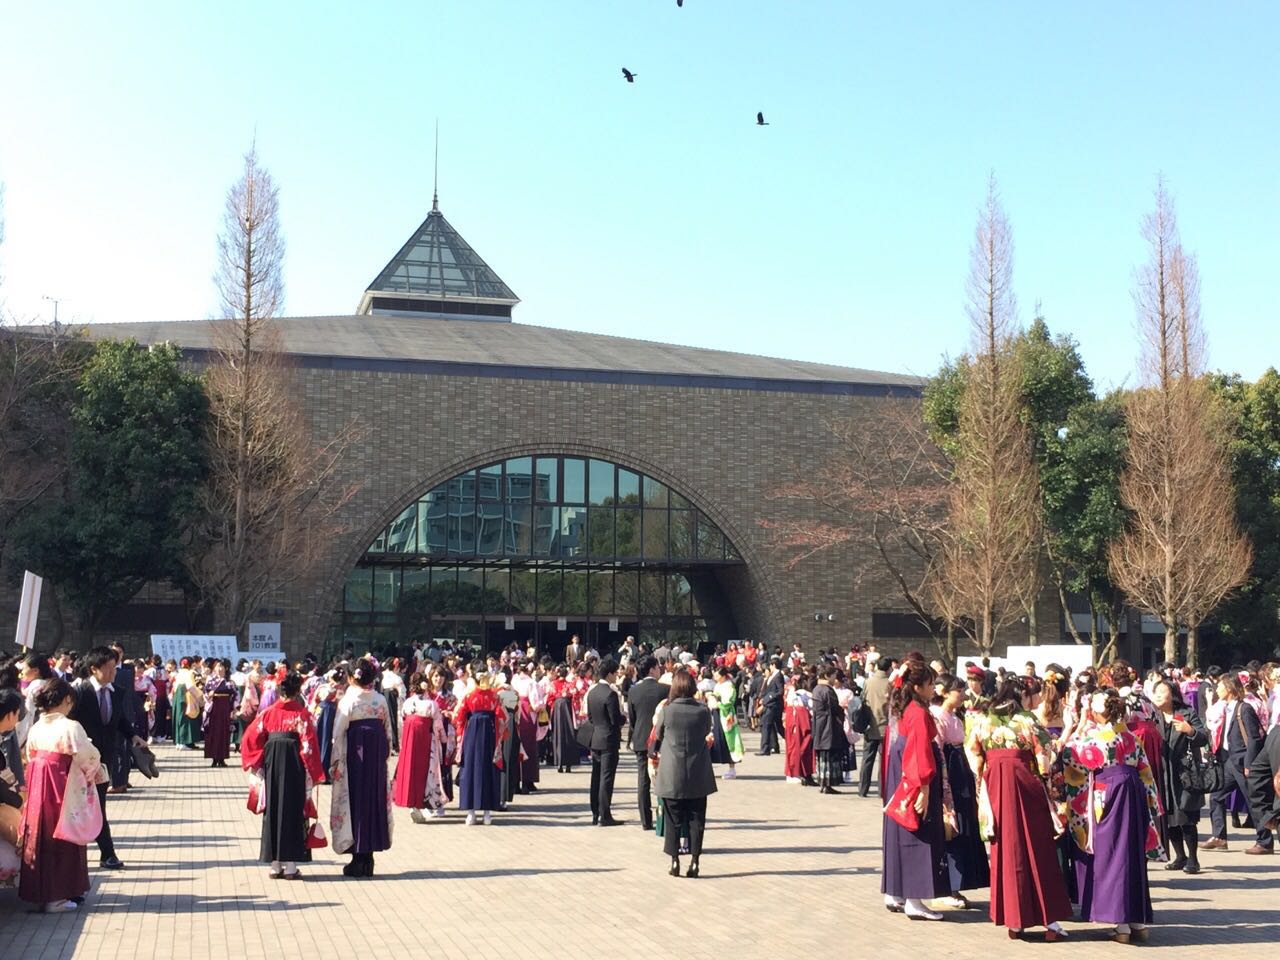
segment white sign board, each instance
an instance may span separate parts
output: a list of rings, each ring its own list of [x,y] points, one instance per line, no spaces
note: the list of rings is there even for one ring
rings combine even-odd
[[[1008,646],[1006,658],[1021,673],[1027,661],[1035,663],[1037,675],[1043,676],[1048,664],[1055,663],[1062,667],[1071,669],[1073,676],[1083,669],[1092,665],[1092,647],[1086,644],[1031,645]]]
[[[24,574],[15,639],[15,643],[24,649],[33,647],[38,616],[42,584],[42,578],[26,570]]]
[[[563,631],[567,630],[567,618],[561,617],[557,619],[557,631]]]
[[[281,639],[281,624],[277,622],[260,622],[248,624],[248,643],[244,653],[246,657],[266,659],[262,654],[276,654],[282,650]]]
[[[618,632],[619,626],[619,620],[616,618],[610,618],[608,624],[609,624],[608,628],[610,632]]]
[[[203,658],[213,658],[235,660],[238,653],[236,636],[205,635],[151,635],[152,654],[158,654],[162,659],[179,661],[184,657],[199,656]]]

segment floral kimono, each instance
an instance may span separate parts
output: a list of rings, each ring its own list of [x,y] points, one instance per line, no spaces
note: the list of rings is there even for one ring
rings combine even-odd
[[[983,775],[984,758],[987,751],[1007,749],[1031,752],[1035,761],[1035,771],[1043,778],[1050,777],[1054,762],[1053,739],[1031,712],[1021,711],[1009,715],[984,712],[969,712],[966,718],[966,748],[978,787],[978,813],[981,836],[987,841],[994,837],[994,817],[985,779]],[[1050,809],[1051,819],[1058,834],[1062,833],[1062,820],[1046,789],[1045,800]]]
[[[352,823],[351,790],[367,788],[368,784],[352,784],[348,759],[348,731],[353,723],[370,720],[379,721],[384,728],[388,750],[393,736],[387,702],[382,695],[372,690],[365,690],[353,684],[349,687],[338,704],[334,724],[331,760],[330,779],[332,784],[330,822],[333,848],[336,853],[348,853],[355,845],[355,831],[357,826],[375,833],[389,845],[394,819],[393,795],[386,782],[387,775],[385,762],[380,770],[369,770],[366,775],[382,777],[382,788],[378,793],[385,795],[386,834],[371,825]]]
[[[1094,725],[1068,742],[1063,753],[1065,783],[1067,792],[1070,830],[1077,847],[1086,854],[1093,852],[1095,827],[1106,809],[1107,785],[1098,781],[1098,773],[1109,766],[1125,765],[1137,768],[1146,796],[1149,817],[1146,830],[1145,849],[1148,860],[1165,859],[1156,825],[1162,812],[1156,782],[1141,742],[1132,734],[1124,723]]]

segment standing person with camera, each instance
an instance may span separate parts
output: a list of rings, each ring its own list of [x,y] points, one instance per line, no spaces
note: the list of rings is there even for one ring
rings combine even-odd
[[[598,680],[586,696],[587,720],[591,727],[590,749],[592,766],[591,789],[592,825],[613,826],[624,822],[614,818],[610,810],[619,757],[623,719],[617,692],[613,687],[619,670],[619,663],[611,657],[601,662],[598,669]]]
[[[1202,755],[1210,740],[1208,731],[1196,710],[1184,701],[1178,683],[1162,678],[1152,687],[1151,697],[1156,710],[1156,721],[1163,738],[1163,761],[1157,785],[1167,820],[1167,837],[1175,857],[1164,866],[1166,870],[1196,874],[1200,872],[1198,857],[1198,825],[1206,796],[1205,792],[1194,788],[1198,779],[1212,774],[1212,759]]]

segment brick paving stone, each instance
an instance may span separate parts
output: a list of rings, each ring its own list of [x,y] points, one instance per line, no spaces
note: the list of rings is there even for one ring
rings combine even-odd
[[[0,890],[0,960],[159,960],[181,955],[187,960],[327,958],[414,956],[542,960],[646,958],[685,951],[728,952],[737,960],[784,957],[799,951],[858,956],[871,949],[932,956],[1029,955],[1045,949],[1041,944],[1012,942],[986,919],[984,891],[972,897],[983,909],[948,912],[945,923],[912,923],[883,911],[879,890],[880,807],[849,792],[832,798],[781,780],[781,758],[748,756],[736,781],[723,781],[712,800],[701,879],[669,878],[660,840],[638,829],[632,756],[623,752],[614,812],[629,822],[623,827],[596,830],[589,826],[588,767],[566,776],[544,769],[540,793],[517,801],[490,826],[465,827],[459,813],[419,826],[398,810],[392,849],[377,858],[378,877],[346,880],[331,850],[318,851],[303,883],[272,881],[257,859],[259,820],[247,811],[241,772],[209,769],[199,754],[158,747],[161,780],[134,779],[141,789],[107,801],[119,852],[129,869],[117,874],[91,868],[92,889],[82,910],[68,916],[30,914],[12,890]],[[1243,957],[1280,941],[1280,858],[1246,857],[1246,832],[1233,830],[1231,852],[1204,854],[1205,872],[1195,877],[1152,870],[1157,925],[1150,942],[1169,960]],[[1073,940],[1055,948],[1077,957],[1112,956],[1118,951],[1101,925],[1068,924]]]

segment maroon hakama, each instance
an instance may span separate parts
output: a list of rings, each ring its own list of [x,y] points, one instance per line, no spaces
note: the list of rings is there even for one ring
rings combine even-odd
[[[22,862],[19,885],[19,897],[30,904],[46,904],[83,896],[89,889],[86,847],[55,838],[73,758],[70,754],[38,750],[32,752],[26,772],[29,794],[23,812]]]
[[[1034,771],[1035,759],[1030,750],[990,749],[986,751],[985,780],[995,825],[990,861],[991,883],[990,914],[993,923],[1019,930],[1069,919],[1072,913],[1057,855],[1054,824],[1045,787]]]
[[[401,748],[398,758],[393,787],[393,803],[397,806],[421,810],[425,803],[426,786],[430,765],[431,752],[433,747],[433,718],[410,713],[403,718],[401,733]]]
[[[232,699],[230,695],[218,693],[211,695],[208,715],[204,727],[204,758],[217,762],[225,762],[230,752],[230,746],[232,715]]]
[[[813,749],[812,720],[809,709],[801,705],[786,707],[785,738],[786,756],[784,766],[785,776],[799,779],[812,778],[814,772],[815,760]]]

